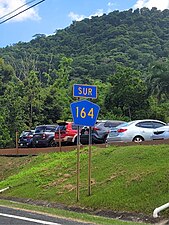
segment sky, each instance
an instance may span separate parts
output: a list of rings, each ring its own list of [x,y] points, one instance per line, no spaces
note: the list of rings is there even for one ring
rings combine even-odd
[[[169,0],[0,0],[0,47],[4,47],[12,45],[19,42],[28,42],[34,38],[33,36],[37,34],[53,35],[57,29],[63,29],[71,25],[72,21],[79,21],[85,18],[90,18],[93,16],[100,16],[104,13],[108,14],[109,13],[115,10],[123,11],[132,8],[134,9],[139,8],[146,7],[150,9],[153,7],[159,8],[157,9],[162,10],[169,8]],[[16,16],[14,15],[19,14]]]

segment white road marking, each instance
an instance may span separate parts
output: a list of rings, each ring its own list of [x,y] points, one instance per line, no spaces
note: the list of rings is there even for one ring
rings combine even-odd
[[[22,220],[33,222],[41,224],[50,225],[62,225],[57,223],[45,221],[41,220],[33,219],[25,217],[17,216],[16,215],[4,214],[0,213],[0,216],[9,217],[9,218],[13,218],[17,219]]]

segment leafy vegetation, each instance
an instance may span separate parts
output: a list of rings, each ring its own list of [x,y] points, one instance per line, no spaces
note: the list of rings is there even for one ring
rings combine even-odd
[[[99,119],[115,119],[130,120],[148,118],[158,119],[168,122],[169,118],[168,106],[169,86],[168,71],[169,49],[168,33],[169,13],[168,9],[161,11],[154,7],[150,10],[146,8],[134,10],[130,9],[126,11],[114,11],[101,17],[94,17],[80,21],[75,21],[68,27],[62,30],[56,30],[55,34],[47,37],[44,35],[35,35],[33,39],[27,43],[20,42],[0,49],[0,117],[0,148],[15,146],[15,131],[33,128],[37,125],[47,123],[55,123],[59,120],[72,120],[70,109],[70,103],[74,101],[72,90],[73,84],[78,83],[84,84],[97,85],[98,91],[98,98],[92,101],[100,105],[100,109]]]
[[[91,196],[88,196],[88,148],[82,148],[80,156],[81,165],[80,174],[80,200],[76,203],[76,151],[61,153],[42,154],[36,157],[26,157],[27,162],[22,168],[22,163],[19,164],[20,168],[16,170],[15,168],[18,167],[18,162],[12,167],[14,171],[4,175],[0,184],[0,189],[10,186],[9,190],[3,193],[4,196],[22,198],[26,199],[41,200],[60,203],[70,206],[75,206],[92,209],[122,211],[144,213],[148,215],[152,215],[153,210],[157,207],[166,203],[169,195],[168,186],[169,171],[168,166],[168,161],[169,153],[167,145],[147,146],[138,145],[136,146],[116,147],[111,146],[105,149],[101,148],[93,147],[92,152],[92,163]],[[1,159],[2,171],[2,175],[6,167]],[[161,215],[168,215],[168,210],[161,212]],[[20,160],[25,160],[25,158]]]

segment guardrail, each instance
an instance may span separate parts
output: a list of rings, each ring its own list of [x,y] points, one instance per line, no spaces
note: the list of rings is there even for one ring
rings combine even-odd
[[[64,152],[71,151],[77,149],[77,148],[76,144],[75,146],[65,146],[55,147],[37,148],[14,148],[4,149],[0,149],[0,156],[16,156],[37,155],[41,153],[59,152]],[[165,144],[169,145],[169,139],[165,140],[160,140],[148,141],[144,141],[140,143],[128,142],[125,143],[121,142],[112,143],[107,145],[108,144],[102,144],[92,145],[97,147],[104,148],[110,146],[125,146],[142,145],[154,145]],[[80,145],[80,147],[81,149],[87,146],[88,145]]]

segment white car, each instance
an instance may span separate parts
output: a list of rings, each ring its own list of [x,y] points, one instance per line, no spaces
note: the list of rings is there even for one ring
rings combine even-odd
[[[153,140],[154,129],[162,127],[166,125],[166,123],[162,122],[163,121],[148,119],[144,119],[146,120],[137,120],[126,123],[124,123],[120,125],[115,128],[110,130],[109,134],[108,134],[106,142],[108,143],[119,142],[140,142],[144,141]]]

